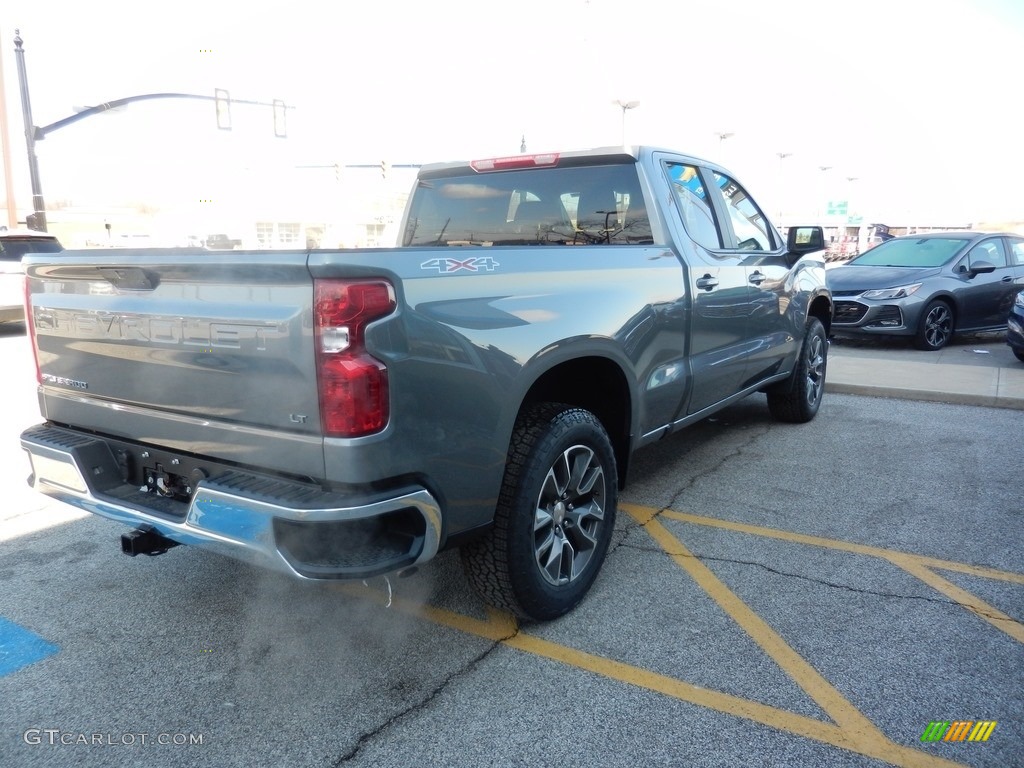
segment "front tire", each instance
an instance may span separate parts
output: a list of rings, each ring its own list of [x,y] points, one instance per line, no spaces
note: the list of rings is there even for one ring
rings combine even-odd
[[[773,417],[780,421],[792,423],[805,423],[811,421],[818,411],[823,397],[827,363],[828,344],[824,328],[819,319],[813,317],[808,320],[804,339],[796,366],[790,379],[784,382],[780,388],[771,390],[767,394],[768,408]]]
[[[530,407],[518,418],[510,446],[505,473],[492,527],[481,538],[461,548],[461,555],[467,577],[484,599],[527,620],[542,621],[557,618],[576,606],[591,587],[604,561],[614,525],[617,502],[617,470],[611,442],[599,419],[588,411],[559,404],[547,403]]]
[[[921,316],[918,331],[915,337],[915,346],[919,349],[927,351],[936,351],[946,346],[953,336],[954,326],[954,316],[952,308],[947,302],[940,300],[933,300],[927,304]]]

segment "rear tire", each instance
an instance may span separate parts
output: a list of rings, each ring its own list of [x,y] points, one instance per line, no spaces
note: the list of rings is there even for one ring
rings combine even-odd
[[[492,527],[480,538],[463,547],[460,553],[468,579],[486,601],[528,620],[543,621],[559,617],[576,606],[591,587],[603,563],[614,526],[617,501],[617,472],[612,444],[600,421],[591,412],[561,404],[545,403],[528,408],[518,419],[510,445],[505,472]]]
[[[1024,362],[1024,350],[1013,350],[1013,352],[1016,357],[1019,361]]]
[[[811,317],[807,322],[805,336],[797,362],[790,379],[784,382],[779,388],[768,391],[767,396],[769,410],[773,417],[780,421],[792,423],[806,423],[813,419],[818,411],[823,397],[827,363],[828,343],[823,325],[817,318]]]

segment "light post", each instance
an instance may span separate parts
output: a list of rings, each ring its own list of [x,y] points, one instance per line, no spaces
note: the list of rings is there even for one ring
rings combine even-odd
[[[818,215],[819,221],[824,225],[825,206],[827,206],[827,202],[825,199],[827,186],[825,174],[832,169],[832,166],[823,166],[818,166],[822,174],[821,183],[819,202]]]
[[[23,47],[23,41],[20,35],[20,30],[16,29],[14,39],[26,140],[32,196],[33,213],[30,228],[43,232],[47,231],[45,208],[39,173],[37,156],[35,150],[36,130],[32,115]]]
[[[612,103],[620,107],[622,111],[622,145],[626,147],[626,132],[625,128],[626,122],[626,114],[627,110],[633,109],[639,106],[640,102],[637,100],[628,101],[620,100],[614,100]]]
[[[724,153],[722,146],[725,140],[734,136],[734,132],[722,131],[724,132],[716,132],[713,134],[719,138],[719,162],[724,162]]]
[[[846,176],[847,186],[847,191],[846,195],[847,207],[847,219],[846,223],[847,229],[853,222],[853,218],[855,215],[855,209],[852,204],[852,196],[853,182],[858,181],[858,177],[850,176]],[[860,252],[862,222],[856,222],[857,228],[857,242],[856,255]]]
[[[779,207],[779,217],[777,223],[780,227],[782,226],[783,210],[783,189],[784,183],[783,164],[783,160],[793,155],[791,152],[777,152],[776,154],[779,159],[778,193]]]

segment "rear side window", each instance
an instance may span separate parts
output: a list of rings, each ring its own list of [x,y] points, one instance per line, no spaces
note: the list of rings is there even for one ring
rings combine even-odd
[[[712,208],[709,203],[701,175],[695,166],[677,163],[667,163],[667,167],[686,232],[692,240],[705,248],[716,250],[722,247],[720,236]]]
[[[403,246],[496,245],[522,245],[649,244],[653,242],[650,223],[635,166],[631,164],[598,166],[542,168],[420,179],[414,193],[403,241]]]

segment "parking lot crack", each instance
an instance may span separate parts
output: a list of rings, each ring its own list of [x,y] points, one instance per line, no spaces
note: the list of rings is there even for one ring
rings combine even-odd
[[[635,530],[644,528],[663,513],[674,509],[685,492],[691,489],[702,479],[713,475],[723,468],[729,461],[744,454],[747,448],[770,431],[770,425],[758,430],[753,430],[746,440],[730,452],[722,456],[711,466],[694,474],[675,490],[668,502],[664,506],[643,518],[639,519],[632,517],[623,529],[620,540],[612,543],[607,554],[609,556],[615,553],[619,547],[624,546],[629,534]]]
[[[800,574],[780,570],[759,562],[694,554],[689,552],[671,552],[660,547],[629,543],[624,540],[617,546],[630,549],[661,554],[671,557],[692,558],[701,562],[716,562],[757,567],[779,576],[797,579],[844,591],[886,598],[921,601],[949,606],[964,607],[981,616],[991,620],[1008,621],[1018,623],[1015,619],[999,614],[994,614],[978,606],[959,602],[954,600],[918,595],[913,595],[860,588]]]
[[[412,704],[389,718],[378,726],[359,735],[351,749],[334,763],[334,768],[339,768],[357,757],[364,747],[377,736],[410,716],[425,709],[447,689],[454,681],[469,674],[488,658],[496,649],[519,634],[518,626],[512,633],[495,640],[484,650],[458,669],[449,674],[418,702]]]

